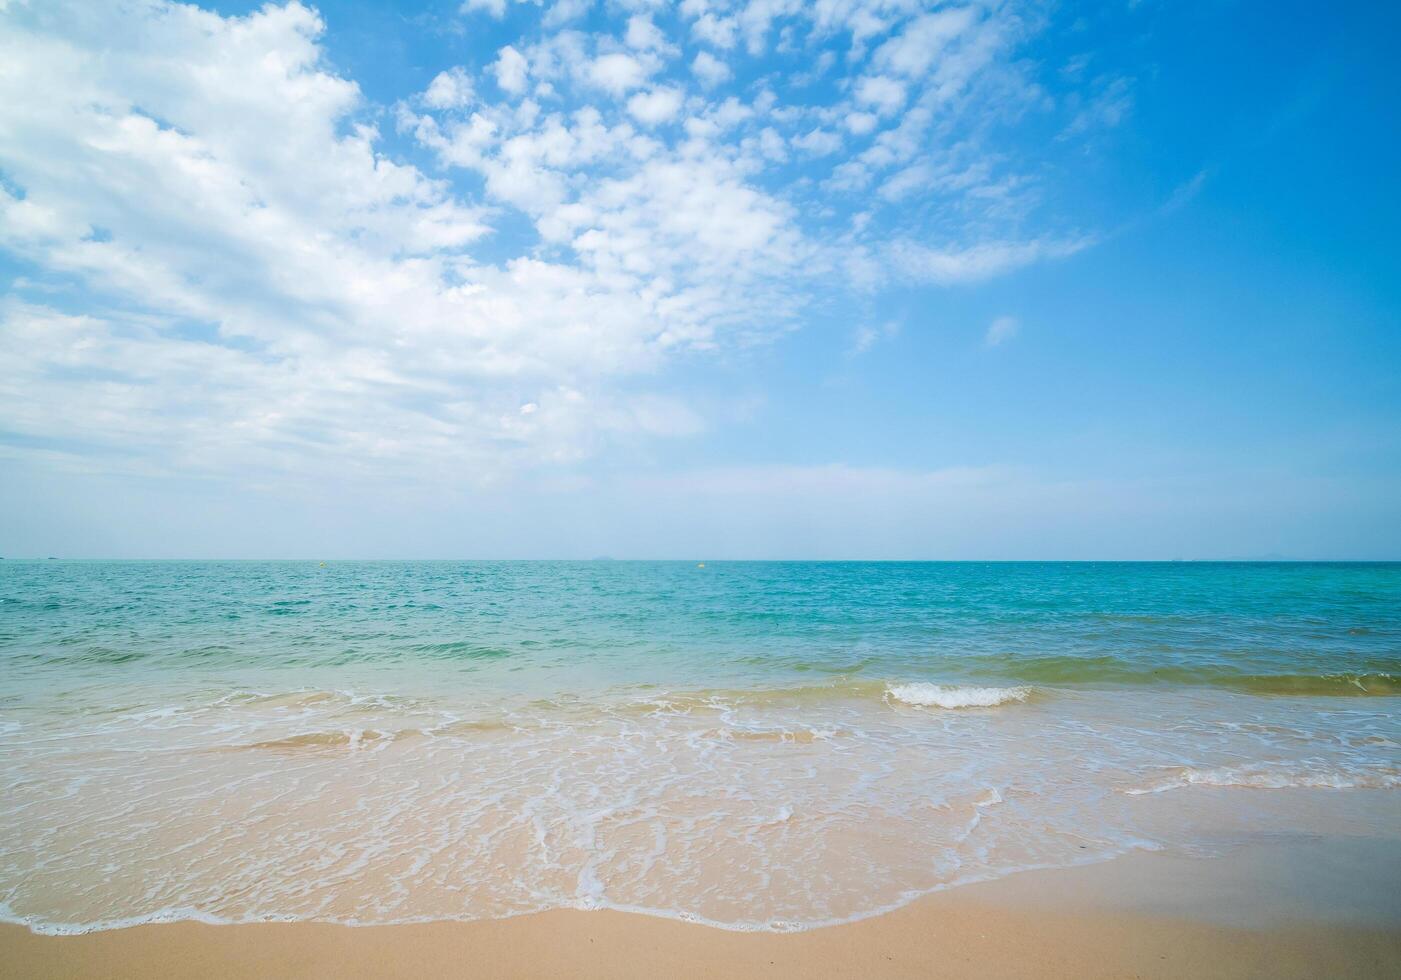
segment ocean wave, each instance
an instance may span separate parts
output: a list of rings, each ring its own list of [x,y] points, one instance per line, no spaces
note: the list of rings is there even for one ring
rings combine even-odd
[[[951,709],[979,707],[990,707],[1026,701],[1033,694],[1033,688],[1024,686],[1007,688],[964,686],[949,686],[926,683],[908,683],[887,687],[887,696],[903,703],[921,707],[935,707]]]
[[[1299,763],[1254,763],[1242,765],[1206,768],[1178,767],[1164,777],[1148,785],[1122,790],[1128,795],[1144,795],[1193,786],[1264,789],[1388,789],[1401,787],[1401,769],[1385,766],[1342,768],[1329,768]]]
[[[788,934],[808,932],[872,919],[897,911],[926,896],[1028,872],[1100,864],[1134,852],[1156,852],[1163,848],[1152,841],[1129,840],[1090,851],[1081,851],[1057,861],[1033,861],[965,873],[926,887],[909,889],[894,898],[875,902],[848,914],[747,919],[713,918],[682,907],[614,901],[602,896],[547,899],[514,910],[483,914],[446,910],[428,914],[353,916],[264,911],[235,915],[219,915],[191,906],[170,906],[143,914],[82,921],[60,920],[37,914],[21,914],[6,902],[0,900],[0,923],[22,926],[38,936],[70,937],[143,926],[191,922],[212,926],[265,924],[312,923],[350,927],[375,927],[452,922],[505,921],[556,910],[596,911],[604,910],[699,925],[728,932]],[[761,818],[753,825],[754,831],[782,827],[795,817],[791,807],[784,806],[767,819]]]
[[[650,691],[638,697],[624,692],[614,700],[607,698],[600,700],[575,696],[534,701],[532,706],[540,709],[591,712],[601,707],[608,713],[647,716],[725,714],[740,708],[800,708],[844,701],[870,701],[896,702],[923,707],[988,707],[1025,701],[1034,695],[1035,689],[1029,686],[993,687],[970,685],[944,685],[925,682],[897,682],[873,680],[843,680],[828,684],[682,691]]]
[[[463,719],[458,713],[462,708],[443,700],[431,701],[414,697],[305,689],[278,693],[237,691],[209,700],[142,708],[125,714],[128,721],[166,720],[209,711],[247,710],[260,717],[345,718],[356,715],[374,715],[381,723],[394,718],[421,717],[409,734],[452,735],[530,727],[547,719],[591,721],[613,717],[727,716],[738,709],[802,709],[840,702],[885,702],[921,707],[954,708],[992,707],[1028,701],[1038,692],[1030,685],[990,686],[868,680],[841,680],[825,684],[743,688],[718,688],[664,691],[623,688],[591,695],[565,695],[536,699],[502,715]],[[394,737],[394,732],[370,732],[370,726],[346,725],[339,731],[307,730],[278,741],[263,741],[251,747],[269,748],[348,743],[361,740],[354,733],[359,728],[369,737]],[[807,731],[732,732],[730,737],[801,741],[834,735],[820,726]]]
[[[732,741],[769,743],[810,744],[829,741],[835,738],[850,736],[850,732],[844,729],[822,729],[804,728],[759,730],[743,728],[718,728],[705,731],[701,737]]]
[[[215,751],[273,751],[294,752],[302,750],[335,749],[380,749],[393,742],[423,738],[466,738],[486,734],[523,729],[521,725],[498,719],[455,719],[438,725],[389,729],[359,728],[312,730],[254,741],[216,746]]]
[[[972,658],[963,665],[979,673],[1035,685],[1072,686],[1076,685],[1171,686],[1222,688],[1243,693],[1263,695],[1354,697],[1401,695],[1401,664],[1389,658],[1358,665],[1353,671],[1293,672],[1258,672],[1221,664],[1153,664],[1133,661],[1116,655],[1084,656],[1028,655],[1004,654]]]
[[[886,690],[886,682],[839,680],[824,684],[742,688],[707,688],[687,690],[656,690],[616,689],[601,698],[573,695],[535,700],[530,707],[553,711],[594,711],[600,708],[616,714],[646,716],[684,715],[728,712],[737,708],[795,708],[845,700],[866,700],[883,698]]]
[[[240,749],[281,751],[294,751],[308,749],[335,749],[339,748],[354,749],[386,744],[392,741],[418,736],[424,734],[416,729],[406,729],[398,731],[381,731],[373,729],[338,730],[304,732],[277,738],[263,740],[233,747]]]
[[[195,700],[179,706],[179,710],[187,712],[215,710],[245,710],[330,711],[334,710],[367,712],[382,711],[429,711],[438,707],[437,702],[418,697],[384,693],[367,693],[350,690],[329,690],[310,688],[302,688],[288,691],[263,691],[240,689],[212,696],[207,700]]]
[[[962,665],[970,676],[968,683],[838,678],[823,684],[746,688],[640,692],[634,697],[625,692],[616,710],[641,714],[697,712],[743,706],[794,706],[848,699],[896,701],[926,707],[986,707],[1025,701],[1050,688],[1097,687],[1172,687],[1225,689],[1236,693],[1269,696],[1362,697],[1401,696],[1401,675],[1387,672],[1296,674],[1249,673],[1218,666],[1167,666],[1147,668],[1113,657],[1014,657],[981,658]],[[537,701],[538,706],[562,707],[582,705],[585,699],[572,697]]]

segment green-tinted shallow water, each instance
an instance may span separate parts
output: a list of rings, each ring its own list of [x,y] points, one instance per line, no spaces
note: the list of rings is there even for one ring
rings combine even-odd
[[[1401,692],[1401,564],[841,563],[511,562],[8,562],[0,567],[0,652],[10,684],[46,686],[148,677],[164,682],[265,674],[283,683],[303,676],[419,671],[507,689],[602,690],[622,684],[727,688],[812,683],[814,675],[1059,685],[1139,684],[1204,685],[1267,693],[1362,695]]]
[[[787,928],[865,915],[938,887],[1036,865],[1073,863],[1147,846],[1205,847],[1188,819],[1166,831],[1141,802],[1227,794],[1237,830],[1290,827],[1287,808],[1240,819],[1266,789],[1378,799],[1389,826],[1401,784],[1401,564],[505,562],[9,562],[0,573],[0,914],[55,930],[160,918],[321,918],[360,921],[482,917],[566,905],[630,907],[746,928]]]

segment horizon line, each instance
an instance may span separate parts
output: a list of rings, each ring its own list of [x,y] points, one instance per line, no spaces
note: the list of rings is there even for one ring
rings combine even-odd
[[[1263,556],[1249,557],[1177,558],[965,558],[781,557],[745,558],[698,556],[684,557],[622,557],[604,556],[586,557],[304,557],[134,556],[11,555],[0,557],[0,561],[38,562],[51,561],[94,562],[188,562],[383,563],[439,562],[486,563],[756,563],[854,564],[859,563],[904,564],[1324,564],[1399,564],[1401,558],[1344,558]]]

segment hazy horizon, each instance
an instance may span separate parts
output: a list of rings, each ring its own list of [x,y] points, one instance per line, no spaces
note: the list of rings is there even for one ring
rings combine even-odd
[[[922,558],[837,557],[733,557],[699,554],[682,557],[617,556],[561,557],[540,556],[526,557],[459,556],[397,557],[393,556],[339,557],[298,555],[246,557],[198,555],[145,556],[141,555],[16,555],[0,556],[0,560],[28,562],[47,561],[105,562],[276,563],[402,563],[578,563],[589,562],[706,564],[711,563],[872,564],[1280,564],[1337,564],[1342,565],[1401,564],[1401,559],[1380,558],[1376,559],[1297,557],[1274,555],[1203,558]]]

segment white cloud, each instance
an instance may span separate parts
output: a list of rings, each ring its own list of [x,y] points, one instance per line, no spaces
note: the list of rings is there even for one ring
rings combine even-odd
[[[500,49],[498,56],[492,67],[498,86],[505,91],[515,94],[524,92],[527,82],[528,64],[526,58],[510,44]]]
[[[928,163],[918,163],[905,168],[886,180],[879,188],[880,195],[887,200],[896,201],[903,199],[929,185],[934,179],[934,171]]]
[[[1053,146],[1027,139],[1061,122],[1067,136],[1133,123],[1133,81],[1102,74],[1103,59],[1085,54],[1061,73],[1033,41],[1058,12],[1020,0],[947,6],[862,0],[647,3],[543,3],[466,0],[467,22],[462,56],[428,64],[436,44],[417,49],[425,91],[394,93],[387,113],[329,63],[320,18],[309,6],[275,0],[239,17],[160,0],[0,2],[0,250],[23,271],[0,300],[0,403],[7,477],[25,460],[84,470],[92,485],[119,486],[110,473],[178,473],[188,480],[233,473],[221,486],[285,486],[306,474],[307,514],[323,514],[326,484],[465,486],[527,472],[535,494],[553,468],[636,443],[699,433],[722,413],[655,387],[684,390],[693,365],[795,328],[809,308],[836,310],[862,324],[843,338],[851,356],[879,351],[896,330],[849,312],[880,308],[891,280],[957,288],[1070,255],[1092,242],[1063,203]],[[834,554],[988,555],[987,535],[1054,527],[1073,554],[1135,488],[1082,486],[1002,469],[929,471],[833,465],[700,470],[626,479],[580,507],[616,505],[620,533],[673,520],[672,548],[766,555],[812,553],[812,526],[846,528]],[[535,532],[540,551],[556,554],[560,537],[529,525],[578,501],[570,492],[533,509],[502,493],[499,549]],[[1195,495],[1171,486],[1152,499],[1145,528]],[[463,497],[424,493],[446,504],[425,539],[437,548]],[[990,346],[1017,342],[1001,317],[982,336]],[[208,525],[202,489],[188,526]],[[1165,206],[1178,206],[1202,185],[1200,174]],[[782,50],[779,70],[749,52]],[[577,470],[555,475],[555,484],[591,478]],[[1298,514],[1279,507],[1267,532]]]
[[[1102,81],[1100,90],[1080,106],[1065,129],[1064,136],[1078,135],[1097,129],[1111,129],[1119,125],[1131,112],[1133,105],[1132,84],[1128,78],[1117,77]]]
[[[673,119],[680,110],[682,103],[682,92],[677,88],[661,87],[633,95],[628,102],[628,111],[635,118],[646,125],[656,125]]]
[[[911,278],[947,285],[973,283],[1013,271],[1040,260],[1070,256],[1092,243],[1087,239],[1065,240],[1038,240],[989,242],[964,247],[936,248],[910,242],[893,242],[889,250],[891,260],[897,268]]]
[[[985,346],[992,347],[1000,346],[1014,338],[1020,330],[1020,323],[1016,318],[1004,315],[994,319],[987,328],[984,339]]]
[[[883,43],[872,58],[876,65],[912,78],[924,75],[939,59],[951,42],[963,35],[976,23],[978,15],[972,6],[944,9],[916,18],[902,32]]]
[[[855,91],[857,100],[862,104],[874,107],[882,114],[891,114],[897,111],[904,103],[906,96],[905,87],[895,79],[881,75],[863,77],[858,81]]]
[[[556,0],[548,8],[542,20],[546,27],[556,27],[578,19],[584,15],[593,4],[593,0]]]
[[[1178,210],[1185,206],[1195,199],[1204,187],[1211,174],[1210,169],[1203,169],[1194,174],[1191,178],[1179,185],[1159,209],[1161,213],[1170,213]]]
[[[588,66],[587,75],[594,85],[615,95],[621,95],[642,85],[649,73],[647,67],[636,57],[622,53],[612,53],[599,56]]]
[[[667,40],[666,36],[646,14],[634,14],[628,19],[625,40],[629,47],[643,51],[653,51],[670,56],[678,52],[676,46]]]
[[[386,116],[325,62],[320,16],[296,1],[235,18],[160,0],[119,7],[79,0],[0,9],[0,172],[0,246],[37,271],[0,306],[5,347],[0,410],[15,433],[68,446],[100,446],[170,467],[301,467],[330,456],[367,471],[408,459],[478,480],[515,467],[572,461],[632,436],[695,433],[705,424],[692,407],[645,391],[645,380],[678,353],[760,342],[793,327],[805,305],[830,291],[878,289],[893,278],[940,284],[971,283],[1083,247],[1085,239],[1026,232],[1025,182],[981,142],[982,84],[1013,101],[1015,12],[928,22],[899,8],[762,2],[739,8],[686,0],[677,38],[662,29],[676,20],[637,6],[597,8],[608,29],[583,30],[582,4],[524,5],[512,12],[538,25],[482,59],[485,84],[460,66],[443,65],[421,94],[404,94],[390,117],[403,137],[433,154],[425,171],[392,156],[375,124]],[[790,100],[774,79],[723,100],[707,93],[732,78],[730,66],[707,49],[676,65],[682,39],[721,49],[801,46],[843,31],[852,35],[851,60],[815,57],[831,101]],[[938,35],[941,55],[924,64],[919,45]],[[504,0],[464,6],[503,17]],[[852,156],[842,135],[870,136]]]
[[[499,20],[504,17],[506,6],[506,0],[464,0],[459,9],[464,13],[470,13],[478,11],[482,11]]]
[[[829,155],[835,153],[841,149],[843,145],[842,137],[837,133],[829,130],[815,129],[796,137],[792,141],[794,146],[816,156]]]
[[[483,210],[456,201],[443,184],[379,154],[377,132],[355,119],[363,103],[357,88],[320,67],[318,16],[296,4],[229,19],[187,7],[156,7],[145,23],[113,10],[41,11],[39,30],[0,34],[0,59],[15,69],[0,75],[0,166],[22,195],[0,194],[0,245],[51,274],[90,290],[90,311],[79,316],[13,298],[2,309],[6,369],[0,405],[10,431],[83,446],[108,445],[166,466],[301,466],[329,453],[357,468],[416,458],[479,479],[521,462],[579,459],[610,433],[695,431],[694,412],[654,395],[611,395],[604,378],[647,368],[676,346],[713,343],[728,314],[721,299],[698,281],[669,286],[627,266],[631,236],[671,244],[673,257],[651,258],[658,267],[683,267],[687,240],[697,240],[700,260],[726,261],[777,243],[785,218],[724,173],[675,165],[627,194],[685,197],[650,227],[604,196],[587,203],[603,217],[582,267],[523,257],[495,266],[479,264],[461,250],[488,233]],[[526,168],[587,155],[610,138],[586,115],[571,129],[520,146]],[[479,112],[459,125],[480,135],[479,151],[514,152]],[[460,103],[461,87],[451,73],[423,102]],[[526,418],[516,409],[524,392],[539,409]],[[30,84],[44,86],[44,101],[23,95]]]
[[[730,68],[722,61],[706,51],[700,51],[691,64],[691,70],[705,89],[713,88],[727,81],[732,75]]]
[[[860,111],[854,111],[846,114],[843,120],[843,125],[852,133],[859,136],[868,134],[875,129],[878,124],[878,117],[872,113]]]
[[[474,98],[474,90],[470,76],[462,67],[455,67],[436,75],[423,95],[425,105],[437,109],[460,108],[471,103]]]
[[[733,17],[718,17],[710,13],[706,13],[697,18],[692,25],[692,33],[699,40],[725,50],[733,48],[736,42],[737,24]]]
[[[878,325],[865,324],[857,327],[853,334],[852,341],[848,353],[853,356],[863,354],[869,351],[880,341],[893,339],[899,335],[901,326],[898,320],[890,320]]]

